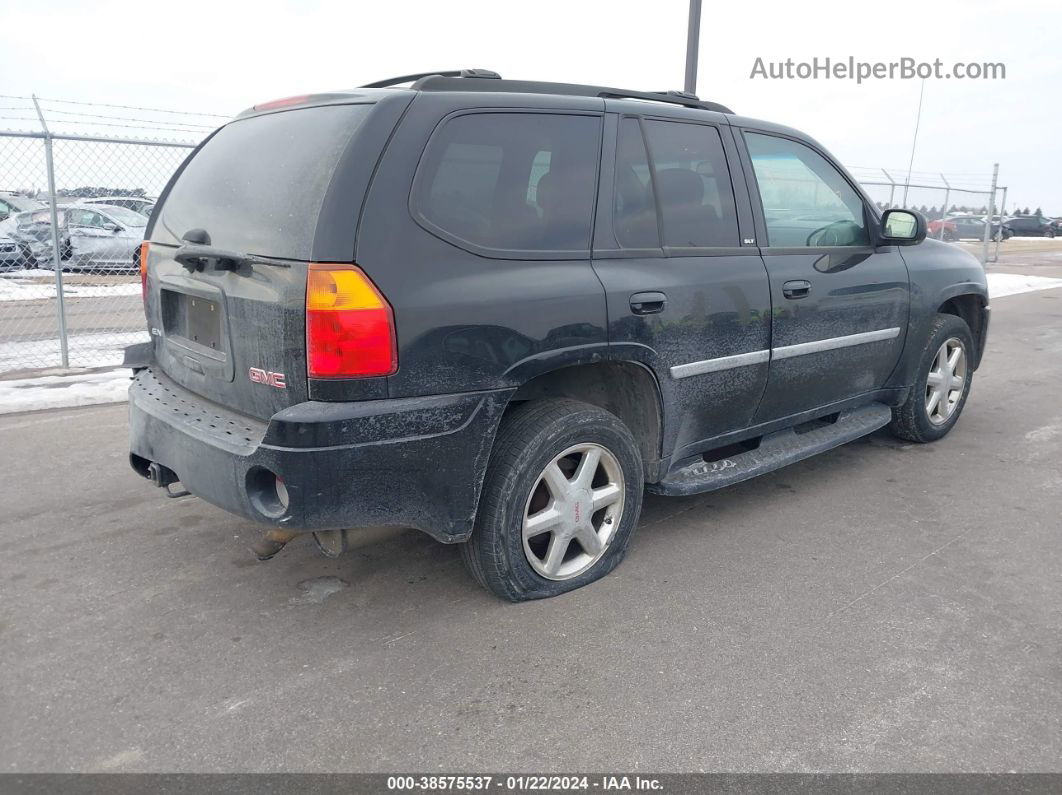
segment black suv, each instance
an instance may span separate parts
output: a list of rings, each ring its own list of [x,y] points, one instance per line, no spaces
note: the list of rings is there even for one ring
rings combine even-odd
[[[985,272],[969,253],[926,238],[924,218],[895,209],[883,214],[821,145],[794,129],[735,115],[725,107],[682,93],[641,93],[603,87],[504,80],[489,72],[470,71],[390,80],[348,92],[302,96],[256,106],[213,134],[184,163],[159,199],[141,256],[150,345],[128,353],[137,373],[131,389],[131,466],[169,491],[179,482],[194,495],[274,529],[260,552],[265,558],[296,532],[313,531],[323,552],[341,552],[349,528],[386,525],[418,528],[444,543],[461,543],[466,567],[483,586],[512,601],[556,595],[596,580],[620,563],[638,520],[644,491],[682,496],[727,486],[845,443],[887,425],[903,439],[925,443],[943,437],[958,420],[984,349],[989,317]]]

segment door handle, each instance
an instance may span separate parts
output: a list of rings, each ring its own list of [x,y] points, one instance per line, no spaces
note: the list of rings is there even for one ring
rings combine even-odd
[[[665,294],[661,292],[641,292],[635,294],[630,297],[630,306],[631,310],[634,314],[641,315],[653,314],[661,312],[664,308],[668,299]]]
[[[804,280],[794,280],[783,283],[783,295],[789,299],[798,299],[806,297],[811,293],[811,282]]]

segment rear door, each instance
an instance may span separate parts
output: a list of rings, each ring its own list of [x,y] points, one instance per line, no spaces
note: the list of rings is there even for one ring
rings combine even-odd
[[[324,210],[338,217],[339,235],[349,242],[333,255],[335,261],[353,261],[353,237],[361,200],[325,208],[349,145],[373,111],[373,104],[337,104],[293,109],[241,118],[223,127],[187,161],[161,200],[162,206],[149,232],[147,313],[157,362],[164,373],[179,384],[225,406],[262,418],[308,397],[305,331],[306,274]],[[221,262],[209,259],[182,263],[175,258],[181,246],[192,242],[247,257],[235,267],[223,267]]]
[[[762,256],[769,274],[773,320],[769,380],[754,422],[766,422],[877,390],[885,384],[902,351],[910,301],[908,271],[895,246],[874,248],[870,207],[836,165],[809,143],[778,133],[747,129],[743,133],[749,183],[758,194],[757,209]]]
[[[679,111],[675,117],[663,118],[632,111],[633,103],[617,101],[609,118],[593,262],[607,294],[610,348],[612,358],[640,361],[653,370],[665,399],[664,454],[681,458],[702,450],[706,439],[748,426],[766,382],[770,326],[770,299],[767,276],[754,241],[742,246],[743,236],[753,237],[748,203],[729,127],[712,113]]]

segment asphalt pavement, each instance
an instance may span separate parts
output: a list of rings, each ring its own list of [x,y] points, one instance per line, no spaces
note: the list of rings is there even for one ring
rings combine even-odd
[[[611,576],[587,588],[553,600],[511,606],[483,592],[465,575],[456,552],[414,531],[370,531],[339,561],[322,558],[308,539],[294,542],[272,562],[256,563],[246,550],[261,530],[191,497],[172,501],[128,470],[124,405],[0,416],[3,483],[0,500],[0,771],[1061,771],[1062,756],[1062,288],[995,299],[988,352],[962,419],[949,437],[933,446],[908,445],[882,433],[722,492],[681,499],[649,497],[628,558]],[[1036,259],[1038,275],[1062,276],[1062,267]],[[1019,272],[1032,262],[1001,265]]]

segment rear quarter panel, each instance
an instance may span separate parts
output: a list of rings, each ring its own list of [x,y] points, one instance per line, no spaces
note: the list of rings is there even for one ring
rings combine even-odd
[[[418,95],[396,131],[374,177],[359,226],[356,259],[393,305],[399,346],[399,371],[387,380],[389,398],[511,388],[540,373],[571,363],[603,360],[608,356],[604,291],[591,266],[588,253],[577,260],[496,258],[473,253],[433,234],[413,220],[408,203],[417,165],[433,130],[451,111],[509,107],[600,112],[602,100],[581,97],[505,96],[456,92]]]

